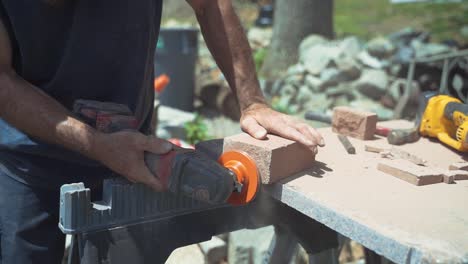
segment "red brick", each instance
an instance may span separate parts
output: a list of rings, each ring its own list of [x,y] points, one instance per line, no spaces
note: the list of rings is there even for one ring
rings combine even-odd
[[[268,140],[257,140],[246,134],[242,133],[234,136],[228,137],[224,139],[224,152],[232,150],[238,150],[246,152],[256,163],[261,179],[263,184],[270,184],[293,175],[304,170],[313,167],[315,160],[315,156],[313,152],[304,146],[296,142],[273,135],[268,135]]]
[[[438,169],[415,165],[415,164],[411,162],[406,160],[401,159],[399,160],[384,160],[380,161],[377,168],[381,171],[403,180],[418,186],[439,183],[443,182],[443,177],[444,173]]]
[[[341,106],[336,108],[335,106],[332,121],[332,126],[333,132],[345,135],[364,140],[369,140],[373,138],[376,130],[377,120],[377,115],[374,113],[356,110],[349,107]]]

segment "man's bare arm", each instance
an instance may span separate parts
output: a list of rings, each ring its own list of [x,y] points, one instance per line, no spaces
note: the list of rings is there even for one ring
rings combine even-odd
[[[0,20],[0,117],[18,129],[29,135],[49,143],[63,146],[69,149],[80,153],[88,157],[99,161],[116,172],[135,182],[141,182],[161,191],[161,185],[144,164],[144,151],[159,153],[165,153],[173,147],[164,141],[133,132],[122,132],[111,134],[103,134],[98,132],[93,128],[75,118],[64,106],[16,74],[12,67],[12,51],[9,36],[2,22]]]
[[[265,103],[263,95],[259,87],[258,80],[255,73],[255,68],[251,50],[238,17],[233,9],[231,1],[227,0],[189,0],[196,13],[205,40],[213,56],[226,77],[229,84],[238,97],[241,109],[243,110],[256,103]]]
[[[272,110],[266,103],[260,88],[255,69],[252,53],[243,29],[230,0],[187,0],[195,11],[205,40],[218,65],[226,77],[230,86],[237,95],[242,113],[241,124],[242,129],[254,137],[260,139],[265,138],[267,133],[273,133],[299,142],[317,152],[317,145],[324,146],[324,141],[321,135],[313,128],[291,117]]]
[[[9,37],[3,23],[0,22],[0,112],[0,117],[4,119],[11,124],[20,130],[49,143],[65,146],[70,149],[81,153],[89,157],[93,156],[92,144],[95,134],[94,129],[72,117],[68,111],[63,106],[40,90],[24,80],[15,73],[11,66],[11,49]]]

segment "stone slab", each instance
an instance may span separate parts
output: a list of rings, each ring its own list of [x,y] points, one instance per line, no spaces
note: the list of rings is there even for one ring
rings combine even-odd
[[[326,147],[320,150],[316,158],[316,165],[311,169],[273,185],[264,187],[274,198],[353,240],[397,263],[468,263],[468,212],[466,204],[468,200],[468,181],[460,181],[455,184],[438,184],[422,186],[414,186],[377,170],[377,164],[381,158],[379,153],[364,152],[366,142],[350,138],[357,151],[358,155],[349,155],[344,151],[335,134],[332,133],[331,128],[318,129],[327,143]],[[427,161],[427,166],[442,168],[448,168],[450,164],[467,161],[465,157],[435,141],[423,138],[417,142],[401,146],[402,149]],[[413,124],[409,122],[387,122],[380,124],[392,128],[410,128]],[[373,146],[384,149],[390,148],[385,139],[379,137],[372,141]]]
[[[315,155],[311,150],[300,144],[274,135],[268,135],[266,140],[258,140],[253,138],[247,134],[241,133],[224,139],[224,152],[232,150],[241,151],[245,152],[255,161],[263,184],[270,184],[304,170],[311,168],[314,164]]]

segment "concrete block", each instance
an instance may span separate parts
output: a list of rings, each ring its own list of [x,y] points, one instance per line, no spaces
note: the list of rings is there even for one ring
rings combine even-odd
[[[416,165],[410,161],[399,159],[401,160],[384,160],[380,161],[377,168],[381,171],[413,184],[418,186],[439,183],[443,182],[443,178],[444,172],[438,169],[430,168]]]
[[[454,163],[449,166],[449,169],[452,170],[461,170],[468,171],[468,162],[456,162],[458,163]]]
[[[233,264],[254,264],[269,263],[270,254],[269,250],[271,242],[274,236],[274,228],[271,226],[266,227],[254,230],[249,230],[243,229],[229,234],[228,251],[228,263]]]
[[[247,153],[256,163],[263,184],[268,184],[276,182],[282,179],[309,168],[314,165],[315,157],[314,153],[306,147],[296,142],[273,135],[268,135],[267,140],[258,140],[253,138],[247,134],[244,133],[225,138],[224,143],[224,152],[232,150],[243,151]]]
[[[333,132],[345,135],[364,140],[369,140],[373,138],[376,130],[377,120],[377,115],[374,113],[356,110],[352,108],[344,106],[334,107],[332,122],[332,128]]]
[[[205,257],[205,262],[209,264],[215,264],[219,263],[227,258],[227,245],[225,241],[218,237],[214,236],[211,240],[200,243],[199,246]]]

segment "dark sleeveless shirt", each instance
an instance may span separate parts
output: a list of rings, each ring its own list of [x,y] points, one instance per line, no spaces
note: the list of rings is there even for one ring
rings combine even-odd
[[[118,103],[128,105],[133,111],[140,122],[140,131],[148,134],[153,107],[154,93],[152,87],[154,75],[154,54],[159,30],[162,6],[162,0],[60,0],[53,4],[43,0],[0,0],[0,16],[9,33],[13,51],[13,66],[17,74],[49,95],[70,110],[77,99],[86,99]],[[60,147],[44,143],[16,129],[0,118],[0,169],[6,170],[14,177],[26,183],[51,186],[51,181],[57,185],[107,171],[102,166],[78,154]]]

